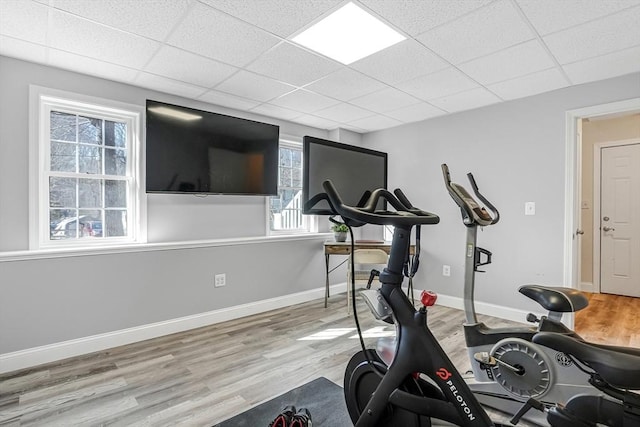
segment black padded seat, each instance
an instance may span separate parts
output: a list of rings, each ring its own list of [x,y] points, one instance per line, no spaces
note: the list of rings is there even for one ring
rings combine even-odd
[[[563,287],[550,287],[539,285],[524,285],[519,288],[519,292],[535,301],[549,311],[558,312],[576,312],[588,306],[588,300],[583,293],[576,289]]]
[[[541,332],[533,336],[533,342],[553,349],[572,356],[578,360],[594,369],[607,383],[618,388],[635,390],[640,389],[640,349],[633,348],[612,346],[590,343],[567,335],[547,332]]]

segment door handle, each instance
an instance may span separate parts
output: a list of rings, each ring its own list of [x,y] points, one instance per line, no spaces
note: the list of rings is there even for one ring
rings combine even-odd
[[[605,226],[605,227],[602,228],[602,229],[604,232],[615,231],[615,228]]]
[[[580,229],[577,229],[576,232],[577,235],[584,235],[584,230]]]

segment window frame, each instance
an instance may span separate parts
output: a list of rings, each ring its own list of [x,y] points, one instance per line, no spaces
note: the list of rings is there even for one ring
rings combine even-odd
[[[144,142],[143,127],[144,109],[136,105],[31,85],[30,90],[30,110],[29,203],[29,246],[30,250],[65,248],[72,249],[120,245],[146,242],[146,196],[144,184],[143,162]],[[58,111],[66,113],[126,123],[127,129],[127,160],[125,176],[118,179],[127,182],[126,208],[127,212],[127,232],[125,236],[84,239],[80,238],[54,240],[50,238],[50,206],[49,177],[54,176],[63,176],[80,178],[84,175],[79,172],[63,172],[51,171],[50,166],[51,143],[50,134],[51,111]],[[102,182],[110,180],[103,170],[97,179]]]
[[[295,235],[304,234],[313,234],[318,233],[317,217],[314,215],[309,215],[301,214],[306,224],[305,228],[296,229],[274,230],[271,229],[271,218],[270,201],[272,197],[278,197],[276,196],[267,196],[265,200],[266,224],[266,235],[269,236]],[[281,137],[279,143],[279,148],[290,148],[299,149],[301,153],[301,159],[302,169],[304,166],[304,157],[302,139],[289,136]],[[280,167],[278,163],[278,193],[280,189]],[[302,191],[302,183],[300,186],[300,191]]]

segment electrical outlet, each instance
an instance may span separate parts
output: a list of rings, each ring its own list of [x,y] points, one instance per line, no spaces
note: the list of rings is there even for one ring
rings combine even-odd
[[[442,272],[443,276],[450,276],[450,266],[448,265],[443,265]]]
[[[214,287],[221,287],[226,285],[226,274],[216,274],[214,278]]]

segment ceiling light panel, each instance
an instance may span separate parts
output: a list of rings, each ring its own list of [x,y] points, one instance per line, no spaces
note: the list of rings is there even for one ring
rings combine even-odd
[[[391,46],[405,39],[405,37],[378,19],[352,3],[348,3],[292,39],[295,42],[314,51],[347,65]]]

